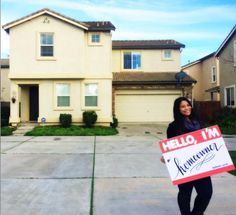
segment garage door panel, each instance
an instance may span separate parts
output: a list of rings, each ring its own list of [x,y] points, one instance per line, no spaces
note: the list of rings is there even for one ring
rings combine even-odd
[[[165,95],[153,94],[148,94],[140,93],[139,95],[135,94],[116,94],[115,101],[115,107],[117,119],[121,122],[167,122],[172,121],[173,117],[173,103],[176,98],[180,96],[180,94],[169,94]]]

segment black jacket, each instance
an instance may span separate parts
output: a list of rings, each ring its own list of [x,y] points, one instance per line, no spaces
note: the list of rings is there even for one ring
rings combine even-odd
[[[174,121],[170,123],[167,129],[167,138],[171,138],[177,136],[187,133],[191,132],[191,131],[187,129],[182,125],[179,123],[175,121]],[[202,125],[201,126],[202,128]]]

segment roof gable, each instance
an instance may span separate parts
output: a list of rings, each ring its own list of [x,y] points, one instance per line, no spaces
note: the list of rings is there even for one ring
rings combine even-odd
[[[6,24],[2,26],[4,30],[8,32],[9,33],[10,28],[21,24],[25,22],[40,16],[46,14],[61,20],[66,22],[83,29],[89,31],[95,31],[93,30],[102,31],[106,31],[115,30],[115,29],[114,25],[110,22],[109,21],[103,22],[81,22],[69,17],[56,12],[51,10],[47,8],[44,8],[44,9],[37,11],[21,18]]]
[[[234,34],[235,36],[236,30],[236,25],[235,25],[228,35],[217,50],[215,56],[217,56],[217,58],[224,49],[229,42],[233,36]]]

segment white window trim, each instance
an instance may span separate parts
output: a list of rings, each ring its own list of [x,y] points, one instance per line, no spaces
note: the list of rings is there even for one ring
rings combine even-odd
[[[36,53],[37,51],[36,55],[36,59],[40,61],[55,61],[56,59],[56,50],[55,43],[56,39],[55,34],[54,32],[37,32],[36,38],[37,36],[36,49],[37,50]],[[53,36],[53,56],[41,56],[41,35],[42,33],[46,33],[54,35]]]
[[[101,110],[100,97],[101,99],[100,90],[100,83],[97,81],[84,81],[81,85],[82,89],[81,90],[82,94],[81,99],[81,103],[82,107],[81,108],[82,111],[91,110],[97,111]],[[96,90],[98,90],[97,97],[97,106],[85,106],[85,85],[88,84],[97,84],[98,89]]]
[[[235,98],[236,100],[235,96],[236,98],[236,93],[235,89],[236,89],[235,85],[232,85],[224,87],[224,106],[227,107],[232,107],[232,108],[236,107],[236,104],[233,105],[235,106],[227,106],[227,93],[226,95],[227,91],[225,91],[229,88],[233,88],[234,90],[234,103],[236,103],[236,102]]]
[[[234,67],[236,67],[236,40],[234,40],[233,43],[233,47],[234,57],[233,55],[234,63]]]
[[[142,71],[142,51],[136,50],[138,51],[130,50],[126,50],[122,52],[121,55],[121,70],[124,71],[133,71],[137,72],[138,71]],[[124,66],[124,55],[125,53],[129,53],[130,51],[131,55],[134,53],[139,53],[140,55],[140,61],[141,61],[140,63],[141,65],[139,69],[131,69],[133,68],[129,69],[125,69]]]
[[[171,49],[165,49],[163,50],[162,51],[162,60],[165,61],[173,61],[173,50]],[[166,51],[170,51],[171,53],[171,57],[169,58],[166,57],[165,54]]]
[[[93,33],[89,33],[88,36],[88,45],[91,46],[102,46],[102,34],[99,32],[91,32]],[[92,42],[92,36],[94,35],[99,35],[100,37],[100,42]]]
[[[216,66],[212,66],[211,69],[211,83],[216,83],[217,79],[217,75]],[[215,68],[215,80],[213,80],[213,72]]]
[[[72,105],[72,87],[71,89],[72,85],[71,82],[66,82],[62,81],[64,82],[54,82],[54,91],[53,95],[54,101],[54,110],[58,111],[63,110],[63,111],[66,110],[71,111],[73,110]],[[56,89],[57,84],[68,84],[70,87],[70,106],[67,106],[63,107],[57,106],[57,87]]]

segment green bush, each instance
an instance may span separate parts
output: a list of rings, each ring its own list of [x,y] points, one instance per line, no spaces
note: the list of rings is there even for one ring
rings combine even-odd
[[[6,126],[8,126],[9,122],[10,111],[10,107],[8,106],[1,106],[1,127]]]
[[[117,128],[118,126],[118,120],[115,116],[114,114],[113,117],[113,121],[114,122],[110,123],[110,125],[112,128]]]
[[[83,121],[85,125],[87,128],[91,128],[95,123],[97,120],[97,115],[95,111],[84,111],[83,114]]]
[[[72,115],[70,114],[60,114],[59,120],[62,127],[67,128],[71,126],[72,120]]]

